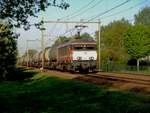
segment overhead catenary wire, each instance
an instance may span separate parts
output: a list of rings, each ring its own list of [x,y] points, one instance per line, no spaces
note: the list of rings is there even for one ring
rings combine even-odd
[[[50,30],[50,31],[52,34],[55,29],[57,25],[57,23],[54,23],[54,24]]]
[[[56,39],[60,37],[58,36],[62,36],[70,32],[72,32],[77,28],[72,28],[68,30],[61,34],[58,34],[57,38]]]
[[[69,30],[68,30],[62,34],[60,35],[64,35],[75,30],[77,28],[73,28]]]
[[[55,40],[53,38],[53,42],[54,41],[58,39],[59,37],[64,35],[70,32],[72,32],[77,28],[73,28],[61,34],[58,34],[55,38]]]
[[[94,19],[98,18],[98,17],[103,15],[117,8],[122,6],[127,3],[131,1],[132,0],[126,0],[126,1],[121,3],[121,4],[116,5],[116,6],[111,8],[111,9],[105,11],[93,17],[86,22],[88,22],[92,21]],[[82,24],[83,26],[83,23]]]
[[[69,17],[68,19],[74,18],[79,16],[82,15],[88,11],[92,9],[104,1],[105,0],[100,0],[94,4],[90,7],[82,11],[75,15]]]
[[[114,9],[119,7],[125,4],[130,1],[132,0],[126,0],[126,1],[108,10],[99,14],[100,15],[97,15],[94,17],[88,20],[89,21],[93,20],[94,19],[107,13]],[[138,6],[139,4],[139,3],[134,6],[129,8],[129,9],[133,9],[131,8]],[[123,11],[121,11],[117,12],[117,13],[121,13]],[[95,0],[93,0],[90,2],[89,3],[93,2]],[[143,2],[148,1],[146,0]],[[52,29],[53,31],[54,26]],[[100,0],[102,1],[104,0]],[[141,1],[140,3],[142,3]],[[100,2],[100,1],[99,0],[99,2]],[[110,14],[110,16],[111,16],[111,15]],[[115,14],[116,14],[116,13],[115,13]]]
[[[82,21],[84,22],[80,21],[56,21],[51,20],[47,21],[44,21],[44,23],[58,23],[71,24],[72,23],[76,24],[80,24],[81,25],[86,23],[91,24],[89,23],[93,24],[97,24],[99,22],[96,21],[92,22],[88,22]],[[61,34],[62,35],[63,35],[69,32],[72,33],[73,30],[74,32],[75,28],[73,28],[71,29],[66,31],[65,33]]]
[[[98,17],[103,15],[119,7],[120,7],[125,4],[129,2],[130,1],[132,0],[126,0],[126,1],[122,3],[117,5],[118,6],[112,7],[112,8],[101,13],[89,19],[88,22],[92,21],[94,19],[98,18]],[[76,29],[74,28],[72,29],[71,29],[62,34],[61,35],[65,35],[65,34],[74,30]],[[102,0],[101,1],[102,3]],[[84,22],[83,21],[83,23],[84,23]],[[60,35],[59,35],[59,36],[60,36]]]
[[[120,14],[120,13],[128,11],[136,7],[145,3],[146,2],[148,1],[146,0],[145,0],[141,2],[136,4],[135,5],[130,7],[126,9],[124,9],[122,10],[107,16],[103,17],[101,17],[101,19],[105,19],[112,16]]]
[[[122,6],[131,1],[132,0],[127,0],[123,2],[105,11],[100,13],[98,15],[92,16],[89,20],[88,18],[88,22],[89,22],[100,17],[101,16],[117,8]]]
[[[59,18],[61,20],[69,17],[77,13],[78,13],[93,3],[95,0],[91,0],[89,3],[79,9],[68,15],[63,17]]]
[[[89,22],[107,13],[119,7],[120,7],[125,4],[129,2],[130,1],[132,0],[126,0],[126,1],[112,8],[101,13],[89,19],[88,22]],[[65,35],[65,34],[74,30],[76,29],[74,28],[71,29],[66,31],[66,32],[62,34],[60,35]],[[56,38],[59,38],[60,34],[59,36]],[[100,31],[100,30],[99,29],[99,31]]]
[[[67,22],[66,25],[66,33],[69,29],[69,26]],[[73,31],[70,31],[70,36],[73,36]]]

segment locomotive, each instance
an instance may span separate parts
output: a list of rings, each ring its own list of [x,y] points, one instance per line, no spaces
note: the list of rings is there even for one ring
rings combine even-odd
[[[59,46],[58,47],[57,61],[58,65],[57,63],[58,68],[62,69],[61,70],[75,71],[84,72],[82,71],[92,72],[97,70],[95,70],[96,68],[96,61],[97,57],[96,48],[96,42],[94,40],[84,39],[77,39],[79,40],[74,40],[67,43],[63,44]]]
[[[84,38],[86,39],[75,39],[65,43],[61,44],[57,46],[53,46],[51,47],[45,48],[44,53],[42,51],[34,55],[31,61],[32,66],[37,67],[41,67],[42,65],[42,55],[44,55],[44,68],[62,70],[62,71],[79,72],[95,72],[96,70],[96,63],[97,57],[96,46],[96,42],[94,39],[86,38],[88,39]]]

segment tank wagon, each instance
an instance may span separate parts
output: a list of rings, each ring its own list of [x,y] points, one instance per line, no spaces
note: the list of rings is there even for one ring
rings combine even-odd
[[[49,47],[45,48],[44,53],[44,68],[61,70],[63,71],[80,72],[95,72],[96,70],[96,62],[97,58],[96,45],[96,41],[92,39],[75,39],[65,43],[61,44],[58,46],[54,45],[51,47]],[[35,54],[32,60],[33,62],[34,67],[41,67],[42,65],[42,57],[43,53],[41,52]],[[25,62],[22,63],[25,64]]]
[[[25,56],[23,56],[21,62],[22,60],[22,65],[25,66],[27,65],[27,57]]]
[[[39,57],[39,53],[37,52],[33,57],[33,61],[32,59],[33,63],[33,66],[36,67],[40,67]]]
[[[50,56],[51,52],[49,51],[51,51],[51,47],[47,47],[46,49],[45,47],[44,54],[44,65],[45,63],[44,67],[46,68],[50,68]]]

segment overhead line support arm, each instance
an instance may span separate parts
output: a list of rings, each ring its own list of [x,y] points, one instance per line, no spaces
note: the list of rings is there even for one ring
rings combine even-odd
[[[55,21],[49,20],[51,21],[44,21],[44,23],[76,23],[74,24],[80,23],[84,23],[82,24],[87,23],[89,23],[96,24],[100,22],[95,22],[83,21],[61,21],[57,20],[59,21]]]

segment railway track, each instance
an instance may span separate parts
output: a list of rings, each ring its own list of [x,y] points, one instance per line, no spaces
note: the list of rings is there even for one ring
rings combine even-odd
[[[137,77],[137,75],[134,79],[134,75],[126,74],[110,73],[112,74],[108,73],[102,74],[98,73],[96,74],[88,74],[84,76],[86,76],[95,78],[100,79],[105,79],[111,81],[118,81],[128,83],[134,83],[142,85],[145,85],[150,87],[150,81],[150,77],[142,78],[142,76]],[[128,75],[126,78],[125,75]],[[149,79],[145,79],[148,78],[149,78]],[[123,75],[125,76],[122,76]]]
[[[105,72],[96,73],[84,74],[76,73],[72,74],[68,72],[64,72],[53,70],[51,70],[45,69],[46,72],[50,72],[60,75],[60,77],[73,79],[76,78],[81,77],[83,81],[87,79],[91,79],[89,81],[91,82],[97,80],[95,81],[100,81],[104,80],[112,82],[116,82],[129,83],[133,83],[139,85],[143,85],[150,88],[150,76],[148,75],[144,75],[140,74],[140,75],[125,73],[116,73],[112,72],[114,73],[108,72],[109,73]]]

